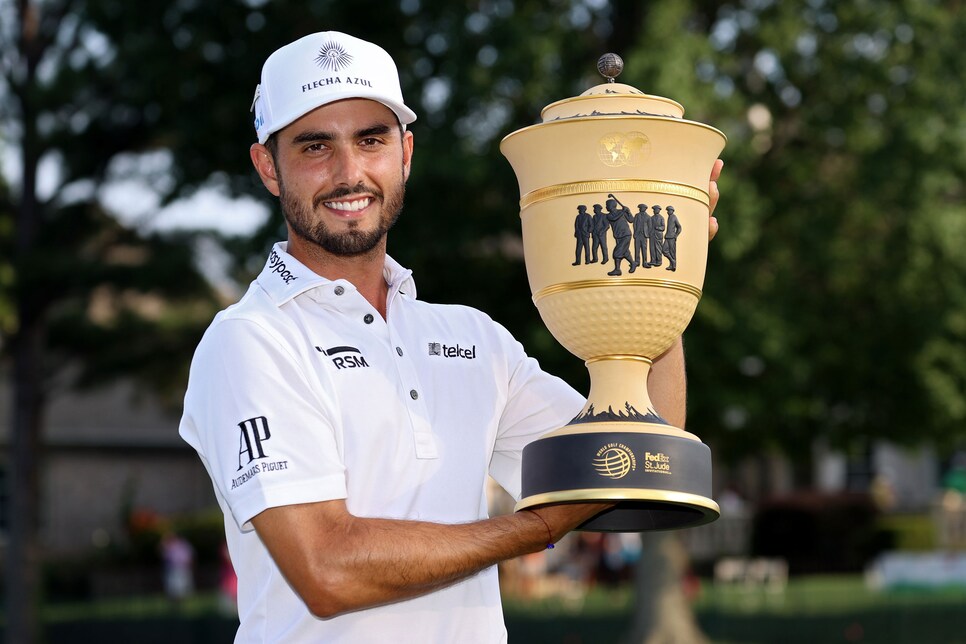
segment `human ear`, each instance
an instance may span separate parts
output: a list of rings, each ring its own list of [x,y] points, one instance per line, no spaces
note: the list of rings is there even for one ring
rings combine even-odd
[[[250,155],[253,165],[263,184],[273,195],[279,196],[279,182],[274,160],[269,150],[263,144],[255,143],[250,148]]]
[[[402,138],[403,158],[403,167],[404,181],[408,180],[410,174],[412,158],[414,148],[413,141],[413,135],[411,131],[407,130],[403,132]]]

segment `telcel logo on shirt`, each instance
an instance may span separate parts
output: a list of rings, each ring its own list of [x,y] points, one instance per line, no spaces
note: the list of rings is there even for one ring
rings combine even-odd
[[[453,346],[432,342],[428,343],[429,356],[439,356],[449,358],[453,358],[476,359],[476,349],[475,345],[469,348],[462,347],[458,344]]]

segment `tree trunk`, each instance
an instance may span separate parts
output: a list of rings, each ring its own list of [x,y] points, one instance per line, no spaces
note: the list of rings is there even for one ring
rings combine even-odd
[[[666,532],[642,533],[642,552],[635,576],[635,615],[631,634],[626,641],[630,644],[705,644],[710,641],[700,630],[685,590],[684,580],[688,565],[688,556],[682,544],[674,533]]]
[[[40,359],[43,343],[43,328],[38,324],[31,328],[21,328],[14,353],[14,399],[11,429],[10,474],[10,523],[6,562],[6,641],[10,644],[31,644],[41,641],[38,608],[40,577],[40,562],[38,541],[40,437],[43,400]]]
[[[10,644],[32,644],[41,641],[39,614],[40,566],[38,530],[40,501],[39,476],[41,457],[41,437],[44,400],[44,356],[46,343],[44,289],[32,282],[32,262],[43,217],[36,193],[36,183],[40,152],[35,110],[31,100],[31,89],[43,48],[39,37],[37,9],[24,0],[19,3],[21,26],[20,52],[23,74],[12,86],[21,114],[22,138],[20,144],[22,164],[22,188],[16,213],[14,262],[17,324],[17,331],[12,340],[13,366],[13,402],[9,459],[10,473],[10,523],[5,565],[6,587],[6,641]]]

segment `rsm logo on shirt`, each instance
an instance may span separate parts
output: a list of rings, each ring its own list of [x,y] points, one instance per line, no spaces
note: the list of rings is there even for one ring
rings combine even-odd
[[[353,368],[366,368],[370,367],[358,348],[347,346],[338,346],[327,349],[315,346],[316,350],[325,355],[330,357],[334,366],[338,369]]]

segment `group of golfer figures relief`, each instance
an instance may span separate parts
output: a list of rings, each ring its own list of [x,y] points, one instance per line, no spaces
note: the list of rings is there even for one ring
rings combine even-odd
[[[593,204],[593,214],[589,213],[587,205],[578,205],[574,228],[576,242],[574,266],[597,263],[605,264],[609,262],[607,236],[609,229],[614,239],[614,247],[610,254],[615,266],[607,275],[616,276],[622,275],[621,260],[627,260],[629,273],[633,273],[638,267],[649,268],[662,266],[664,257],[669,261],[665,270],[676,271],[676,243],[683,230],[672,206],[662,207],[658,205],[651,206],[651,215],[646,204],[637,204],[638,211],[634,214],[612,194],[608,194],[604,205]]]

